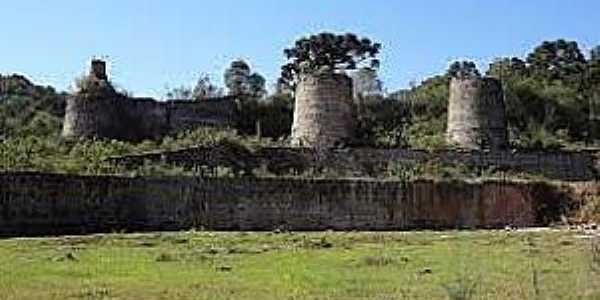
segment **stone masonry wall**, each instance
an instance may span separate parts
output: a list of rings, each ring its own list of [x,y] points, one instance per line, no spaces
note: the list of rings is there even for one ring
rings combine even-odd
[[[501,81],[491,78],[476,78],[452,78],[450,85],[450,93],[448,111],[448,122],[447,131],[448,141],[463,148],[472,150],[489,149],[495,150],[508,148],[508,141],[506,123],[504,97]]]
[[[297,230],[400,230],[418,228],[449,228],[500,227],[510,224],[521,226],[543,225],[559,217],[561,205],[569,199],[561,189],[541,184],[494,182],[479,183],[418,181],[414,182],[387,182],[363,180],[306,180],[260,179],[139,178],[91,177],[29,173],[0,173],[0,236],[15,236],[93,233],[120,230],[134,231],[177,230],[195,228],[218,230],[272,230],[278,228]]]
[[[292,145],[306,147],[327,148],[346,143],[353,138],[355,125],[352,98],[352,80],[344,74],[321,74],[317,75],[304,75],[297,86],[292,131]]]
[[[129,140],[155,139],[167,134],[206,126],[221,127],[227,127],[232,126],[235,119],[237,105],[234,98],[228,97],[195,102],[189,101],[170,101],[162,102],[147,98],[129,98],[116,95],[112,97],[92,97],[82,98],[75,96],[68,99],[62,135],[68,138],[90,137]]]

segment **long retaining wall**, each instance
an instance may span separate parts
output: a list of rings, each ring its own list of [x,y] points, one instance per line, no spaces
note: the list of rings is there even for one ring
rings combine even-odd
[[[294,230],[404,230],[418,228],[447,228],[502,227],[509,223],[519,226],[544,225],[558,218],[569,202],[569,195],[561,188],[540,184],[497,182],[476,183],[419,181],[415,182],[397,182],[362,180],[324,180],[248,179],[149,178],[93,177],[28,173],[0,173],[0,236],[27,236],[96,233],[121,230],[132,231],[161,231],[200,228],[215,230],[271,230],[279,228]]]

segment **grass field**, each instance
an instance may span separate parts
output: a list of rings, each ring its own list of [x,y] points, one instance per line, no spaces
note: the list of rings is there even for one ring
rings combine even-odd
[[[547,230],[539,232],[510,232],[496,231],[385,233],[221,233],[199,232],[143,234],[133,235],[120,234],[40,239],[14,239],[0,240],[0,299],[382,299],[600,299],[600,241],[571,232]]]

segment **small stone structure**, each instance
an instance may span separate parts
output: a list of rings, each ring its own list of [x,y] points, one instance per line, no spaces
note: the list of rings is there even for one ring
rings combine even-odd
[[[154,139],[169,134],[201,127],[228,127],[234,124],[237,112],[237,102],[235,97],[227,97],[197,101],[179,100],[162,102],[149,98],[133,98],[117,93],[109,83],[104,61],[92,60],[90,74],[80,82],[80,91],[67,99],[67,103],[63,128],[63,136],[67,138],[103,138],[125,140],[133,140]]]
[[[91,65],[90,76],[92,76],[100,80],[108,80],[107,74],[106,71],[106,63],[101,60],[96,59],[92,60]]]
[[[447,138],[449,143],[457,145],[462,148],[473,150],[499,150],[508,148],[508,142],[504,98],[501,81],[489,77],[481,78],[477,76],[454,77],[450,84],[450,93],[448,111]]]
[[[327,73],[302,75],[297,87],[292,132],[292,145],[313,148],[329,148],[348,143],[353,137],[355,125],[352,98],[352,79],[343,74]]]

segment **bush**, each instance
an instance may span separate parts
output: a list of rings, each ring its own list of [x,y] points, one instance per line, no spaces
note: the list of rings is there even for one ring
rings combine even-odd
[[[600,224],[600,196],[592,196],[584,199],[582,204],[577,211],[576,216],[577,221],[587,223],[592,222]]]
[[[433,120],[417,122],[407,129],[406,136],[407,141],[411,148],[416,149],[421,149],[430,151],[441,150],[450,148],[446,141],[445,135],[446,119],[444,118],[433,119]]]

